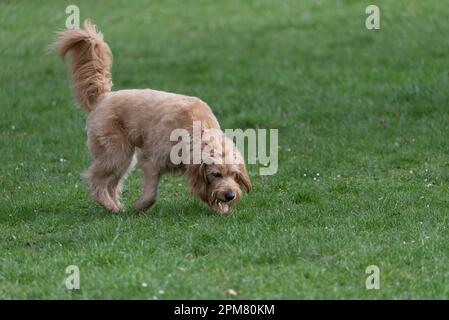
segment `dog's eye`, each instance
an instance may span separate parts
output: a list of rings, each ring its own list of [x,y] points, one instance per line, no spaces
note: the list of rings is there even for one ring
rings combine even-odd
[[[218,178],[223,176],[222,175],[220,172],[213,172],[212,174],[213,176]]]

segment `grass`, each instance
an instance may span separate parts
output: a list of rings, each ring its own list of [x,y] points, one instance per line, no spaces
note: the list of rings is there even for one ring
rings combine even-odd
[[[198,96],[211,105],[223,128],[279,128],[279,171],[273,176],[259,177],[257,165],[249,168],[255,191],[247,196],[232,216],[213,215],[199,202],[188,195],[185,177],[166,177],[162,180],[160,201],[147,213],[139,216],[130,209],[122,215],[111,215],[94,203],[88,195],[79,174],[88,167],[84,112],[74,107],[66,69],[55,55],[45,55],[45,47],[54,39],[53,30],[64,28],[66,6],[74,1],[1,1],[0,11],[0,298],[39,298],[225,299],[224,291],[233,287],[238,299],[449,298],[449,278],[449,191],[449,74],[448,1],[377,1],[381,11],[381,30],[366,30],[364,1],[172,1],[77,1],[82,19],[92,18],[103,32],[115,55],[113,74],[115,89],[148,87]],[[68,291],[63,284],[67,265],[78,265],[81,272],[81,291]],[[365,290],[366,266],[375,264],[381,269],[381,290]],[[125,201],[129,208],[139,195],[140,175],[136,172],[126,183]]]

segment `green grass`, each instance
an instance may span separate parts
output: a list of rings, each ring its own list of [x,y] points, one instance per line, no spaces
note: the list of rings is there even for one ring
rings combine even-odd
[[[234,288],[239,299],[364,298],[449,298],[449,78],[449,1],[376,1],[381,10],[381,30],[370,31],[365,28],[365,7],[372,2],[354,1],[109,1],[41,1],[1,1],[0,11],[0,298],[101,298],[164,299],[225,298],[224,290]],[[188,194],[185,177],[166,177],[162,180],[160,201],[148,212],[139,216],[130,209],[122,215],[111,215],[92,201],[79,174],[89,166],[84,113],[76,108],[69,88],[67,69],[55,55],[45,55],[46,46],[54,39],[53,30],[64,28],[66,5],[76,3],[81,8],[81,19],[92,18],[103,32],[114,53],[113,79],[115,89],[148,87],[198,96],[209,103],[224,128],[279,128],[279,172],[273,176],[259,177],[257,165],[248,167],[255,188],[230,216],[215,215]],[[81,290],[74,293],[64,288],[65,269],[69,265],[78,265],[81,271]],[[381,272],[381,290],[365,290],[366,266],[378,265]],[[140,176],[138,171],[126,182],[125,202],[129,208],[139,195]]]

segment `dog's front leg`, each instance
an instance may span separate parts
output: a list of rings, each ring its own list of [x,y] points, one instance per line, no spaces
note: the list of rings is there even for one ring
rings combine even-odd
[[[158,197],[158,186],[161,176],[159,170],[160,169],[153,165],[148,161],[144,161],[142,164],[142,168],[144,175],[144,190],[139,200],[136,202],[135,207],[136,210],[145,210],[151,207],[156,201]]]

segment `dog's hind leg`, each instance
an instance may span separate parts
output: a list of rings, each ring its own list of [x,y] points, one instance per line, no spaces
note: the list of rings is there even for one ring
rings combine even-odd
[[[110,195],[112,199],[121,210],[124,208],[120,200],[120,196],[122,191],[122,184],[126,179],[137,163],[137,159],[136,154],[130,158],[126,158],[120,165],[114,173],[109,182],[108,189]]]
[[[120,183],[131,166],[133,157],[134,150],[127,142],[125,137],[120,133],[115,133],[102,135],[101,139],[97,136],[89,135],[88,145],[94,161],[85,174],[88,180],[91,194],[95,200],[107,209],[113,212],[120,212],[123,208],[118,198]]]
[[[161,175],[158,168],[153,164],[149,161],[143,160],[141,164],[144,175],[144,189],[140,199],[136,202],[135,207],[136,210],[145,210],[151,207],[156,201],[158,197],[158,187]]]
[[[96,159],[84,175],[87,179],[89,184],[90,193],[93,198],[100,204],[110,211],[115,212],[119,212],[121,209],[119,205],[113,200],[109,191],[109,186],[110,182],[113,177],[113,169],[102,159]]]

